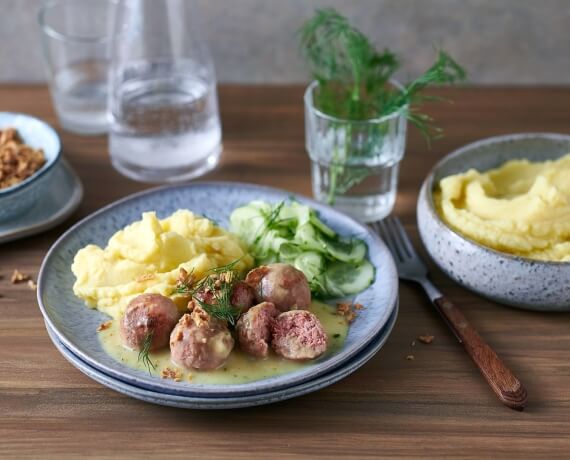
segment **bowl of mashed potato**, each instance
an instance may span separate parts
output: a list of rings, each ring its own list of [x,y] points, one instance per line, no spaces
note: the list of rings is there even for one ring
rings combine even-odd
[[[424,182],[419,196],[417,209],[418,225],[423,243],[436,264],[454,280],[471,290],[500,303],[522,308],[544,311],[570,311],[570,135],[539,133],[535,134],[516,134],[489,138],[468,145],[446,156],[433,169]]]

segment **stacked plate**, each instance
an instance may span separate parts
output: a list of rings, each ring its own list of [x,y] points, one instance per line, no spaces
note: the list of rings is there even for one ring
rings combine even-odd
[[[332,209],[300,196],[294,196],[289,192],[246,184],[210,182],[156,189],[129,197],[100,210],[77,224],[64,234],[52,247],[43,262],[38,281],[38,301],[53,343],[66,359],[85,374],[104,385],[135,398],[158,404],[187,408],[213,409],[242,407],[272,403],[315,391],[342,379],[356,370],[374,356],[386,341],[396,320],[398,283],[396,270],[389,252],[379,238],[366,227]],[[178,209],[189,209],[195,213],[204,215],[226,228],[229,216],[234,209],[255,200],[278,202],[292,197],[316,209],[322,220],[343,236],[357,235],[368,244],[370,261],[376,268],[376,276],[372,285],[352,300],[365,306],[351,325],[344,346],[333,354],[328,354],[293,372],[248,383],[227,385],[200,384],[162,379],[129,367],[116,360],[105,352],[98,339],[97,327],[108,319],[103,313],[87,308],[81,300],[73,295],[74,277],[70,269],[75,253],[84,246],[91,243],[104,247],[111,236],[119,229],[140,218],[142,212],[155,210],[161,219]]]

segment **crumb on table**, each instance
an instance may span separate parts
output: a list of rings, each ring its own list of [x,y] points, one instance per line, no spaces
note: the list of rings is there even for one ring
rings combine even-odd
[[[16,269],[15,269],[11,277],[11,282],[12,284],[16,284],[24,282],[31,280],[31,276],[27,274],[25,274]]]
[[[432,335],[421,335],[416,339],[419,341],[424,344],[431,344],[433,341],[434,340],[434,336]]]

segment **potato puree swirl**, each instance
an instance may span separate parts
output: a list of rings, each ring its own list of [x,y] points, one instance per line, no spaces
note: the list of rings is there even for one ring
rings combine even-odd
[[[434,193],[434,201],[440,215],[449,226],[466,236],[488,247],[511,254],[534,259],[550,261],[570,261],[570,154],[555,161],[532,163],[527,160],[513,160],[496,169],[481,173],[473,169],[461,174],[453,175],[442,179]]]

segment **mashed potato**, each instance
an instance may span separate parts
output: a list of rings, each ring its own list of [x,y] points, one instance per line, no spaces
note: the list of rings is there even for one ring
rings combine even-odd
[[[435,203],[443,219],[452,227],[477,242],[500,251],[535,259],[554,261],[570,261],[570,153],[556,161],[533,163],[526,160],[509,161],[501,167],[484,173],[470,170],[465,173],[447,177],[440,181],[440,187],[434,194]]]
[[[154,212],[143,213],[142,220],[133,223],[113,235],[104,249],[95,245],[88,245],[77,252],[71,268],[76,278],[73,288],[75,295],[85,300],[88,306],[99,309],[114,318],[122,316],[125,308],[131,298],[142,293],[158,293],[171,297],[181,309],[185,309],[187,298],[173,295],[179,273],[181,267],[198,278],[202,278],[209,269],[225,265],[239,259],[236,269],[245,270],[252,266],[254,260],[246,251],[244,243],[236,236],[220,228],[207,219],[197,216],[186,210],[179,210],[167,218],[159,221]]]

